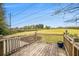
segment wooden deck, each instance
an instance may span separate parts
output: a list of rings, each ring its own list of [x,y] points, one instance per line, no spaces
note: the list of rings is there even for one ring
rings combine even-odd
[[[65,50],[58,47],[57,46],[56,44],[47,44],[43,42],[38,41],[38,42],[33,43],[30,45],[24,47],[18,51],[11,55],[12,56],[66,56]]]

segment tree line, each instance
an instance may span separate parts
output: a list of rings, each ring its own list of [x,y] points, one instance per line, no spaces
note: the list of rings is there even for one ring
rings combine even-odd
[[[31,25],[22,27],[25,29],[50,29],[51,27],[46,25],[46,26],[42,24],[38,24],[34,25]]]
[[[41,24],[37,24],[35,25],[28,25],[20,28],[16,27],[17,28],[11,28],[12,33],[22,32],[27,31],[35,31],[43,29],[51,29],[51,27],[46,25]]]

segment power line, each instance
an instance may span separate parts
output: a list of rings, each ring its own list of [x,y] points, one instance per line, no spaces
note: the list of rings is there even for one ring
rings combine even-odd
[[[41,12],[41,10],[31,13],[29,15],[26,16],[26,15],[22,19],[26,18],[26,17],[30,17],[33,16],[34,14],[37,14]],[[73,8],[69,8],[69,6],[68,5],[66,6],[67,8],[63,10],[63,8],[61,10],[59,10],[60,12],[64,12],[68,10],[72,10]],[[20,15],[21,13],[18,12],[18,13],[15,14],[15,16]],[[24,22],[25,20],[24,21],[22,20],[21,23],[20,22],[16,24],[21,24],[22,22],[23,21]],[[25,12],[26,10],[25,11],[21,11],[21,12]],[[45,9],[43,9],[44,11]],[[70,5],[70,4],[69,4]],[[67,6],[68,6],[68,7]],[[21,19],[21,18],[20,19]]]
[[[8,12],[7,14],[11,13],[11,16],[14,17],[21,14],[31,7],[35,6],[33,5],[35,4],[30,4],[27,8],[23,7],[25,8],[21,8],[21,10],[16,9],[18,10],[15,12],[14,11],[13,9],[9,11],[11,11],[12,12]],[[5,7],[6,10],[5,11],[8,9],[6,8]],[[13,11],[12,11],[12,10],[13,10]]]
[[[22,18],[22,19],[25,19],[26,17],[30,17],[41,12],[41,10],[39,11],[34,12],[24,17],[24,18]],[[20,24],[22,22],[26,21],[26,20],[23,20],[16,24]],[[41,9],[45,11],[46,9]],[[42,12],[43,12],[43,11]],[[20,18],[21,19],[21,18]]]
[[[41,10],[35,12],[29,14],[29,15],[23,17],[26,18],[24,17],[29,17],[33,15],[41,12]],[[21,11],[20,12],[22,13],[19,13],[19,11],[14,15],[16,18],[16,16],[21,14],[27,10],[25,9]],[[43,9],[42,10],[43,10],[47,9],[45,8]],[[31,7],[35,5],[33,3],[33,5]],[[11,15],[12,16],[13,18],[13,15]],[[22,19],[24,18],[19,18]],[[12,14],[13,14],[13,13],[12,12]]]
[[[60,9],[54,12],[53,15],[56,15],[61,13],[70,12],[70,11],[73,12],[77,11],[78,8],[79,10],[79,4],[71,4],[73,3],[69,4],[63,8]],[[77,7],[77,5],[78,5],[78,6]]]
[[[34,6],[34,4],[29,5],[27,8],[22,8],[22,9],[16,12],[14,12],[16,13],[11,16],[15,16],[14,17],[23,13],[30,8]]]
[[[26,20],[24,20],[24,21],[18,23],[13,25],[13,26],[16,25],[24,23]],[[35,19],[42,17],[44,16],[42,15],[39,16],[31,19]],[[45,16],[47,13],[47,15],[51,13],[48,13],[50,12],[46,13],[45,12]],[[28,22],[30,19],[27,20]],[[31,21],[35,21],[33,20],[31,20]],[[37,21],[38,20],[36,20],[36,21]]]
[[[26,17],[29,17],[33,15],[41,12],[41,10],[46,10],[46,8],[42,9],[38,11],[33,12],[28,15],[26,15],[22,18]],[[20,19],[22,19],[21,17]]]
[[[78,13],[74,15],[73,14],[73,18],[69,20],[63,21],[65,22],[69,22],[73,23],[79,20],[79,18],[77,18],[77,15],[79,15],[79,13]]]
[[[53,12],[52,16],[55,15],[56,15],[60,13],[66,8],[67,8],[72,4],[69,4],[64,7],[59,9],[54,12]]]

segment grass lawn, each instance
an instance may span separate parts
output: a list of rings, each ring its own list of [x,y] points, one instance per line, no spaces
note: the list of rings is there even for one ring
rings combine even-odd
[[[52,43],[56,43],[58,41],[63,41],[63,36],[59,36],[51,35],[41,35],[43,41],[45,42]],[[52,34],[63,34],[64,33],[66,29],[51,29],[45,30],[47,29],[43,30],[38,30],[37,33]],[[31,31],[29,32],[25,32],[17,33],[9,36],[14,36],[23,35],[27,35],[25,36],[31,35],[35,33],[35,31]],[[68,31],[69,33],[75,35],[73,34],[78,34],[79,36],[79,30],[75,29],[68,29]]]
[[[57,43],[59,41],[63,41],[63,36],[50,35],[39,35],[42,37],[42,41],[48,43]]]
[[[51,29],[47,30],[39,30],[38,33],[42,33],[49,34],[63,34],[64,33],[66,29]],[[69,34],[74,34],[72,35],[77,34],[79,35],[79,30],[77,29],[67,29]]]
[[[63,36],[50,35],[41,35],[42,39],[43,42],[52,43],[57,43],[59,41],[63,41]],[[42,30],[38,31],[38,33],[51,34],[63,34],[64,33],[66,29],[52,29],[48,30]],[[67,29],[69,34],[75,35],[75,34],[79,35],[79,30],[75,29]]]

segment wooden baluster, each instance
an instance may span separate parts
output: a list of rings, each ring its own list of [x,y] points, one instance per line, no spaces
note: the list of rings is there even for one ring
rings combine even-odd
[[[9,40],[7,40],[7,56],[9,53]]]
[[[6,47],[7,49],[6,44],[6,40],[4,40],[3,43],[3,55],[6,55]]]
[[[14,46],[16,52],[16,36],[14,40],[15,45]]]
[[[18,43],[19,45],[18,45],[20,49],[20,38],[19,36],[18,39]]]
[[[19,37],[17,37],[17,50],[19,47]]]
[[[13,53],[15,50],[15,39],[13,39]]]
[[[17,49],[17,38],[15,36],[15,52]]]
[[[13,37],[12,42],[12,50],[14,53],[15,47],[15,41]]]
[[[8,39],[8,54],[10,54],[10,39]]]
[[[13,37],[11,40],[11,54],[13,50]]]
[[[10,46],[10,54],[12,50],[11,49],[12,48],[11,43],[11,38],[9,41],[10,45],[9,43]]]
[[[15,41],[16,41],[16,50],[17,48],[17,37]]]
[[[17,48],[19,48],[19,37],[17,37]]]

